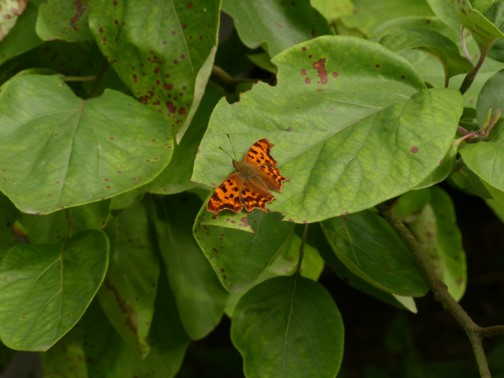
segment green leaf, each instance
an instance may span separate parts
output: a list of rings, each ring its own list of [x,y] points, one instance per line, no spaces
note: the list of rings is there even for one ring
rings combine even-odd
[[[0,263],[0,304],[0,338],[4,344],[13,349],[31,351],[44,351],[48,349],[71,329],[84,313],[103,281],[108,263],[108,240],[103,232],[91,230],[83,232],[59,245],[37,245],[25,244],[12,247]]]
[[[41,44],[42,44],[42,40],[35,34],[35,25],[38,12],[37,7],[29,3],[22,14],[18,18],[14,27],[10,30],[9,34],[2,39],[0,45],[0,65],[7,61],[28,51]]]
[[[404,296],[424,296],[428,289],[409,251],[402,241],[387,222],[375,213],[370,211],[363,212],[331,219],[323,222],[322,227],[328,241],[337,257],[345,266],[351,272],[375,287],[389,293]]]
[[[0,41],[2,41],[9,33],[16,23],[18,19],[19,15],[21,15],[25,9],[27,5],[27,0],[3,0],[0,9]]]
[[[169,163],[173,142],[164,120],[157,114],[119,92],[108,90],[102,96],[84,101],[74,95],[59,77],[51,76],[25,75],[17,76],[2,86],[0,93],[0,188],[14,203],[21,210],[28,213],[49,213],[65,207],[80,205],[105,199],[138,187],[152,180]]]
[[[44,41],[58,39],[68,41],[80,41],[94,39],[89,27],[88,22],[88,4],[84,1],[76,1],[70,2],[66,0],[48,0],[40,3],[36,27],[37,35]]]
[[[320,35],[331,34],[326,22],[317,11],[311,7],[309,0],[287,1],[252,2],[242,1],[224,0],[222,9],[233,18],[234,24],[243,43],[250,48],[256,48],[261,46],[272,56],[298,43],[303,42]]]
[[[101,306],[110,322],[121,336],[141,357],[145,357],[149,352],[149,345],[147,339],[151,325],[154,312],[154,305],[160,269],[154,237],[144,205],[140,203],[135,206],[118,214],[106,228],[111,242],[111,255],[108,272],[103,285],[98,293],[98,298]]]
[[[156,179],[149,184],[148,189],[149,192],[159,194],[173,194],[182,192],[193,188],[198,185],[191,181],[191,177],[193,169],[195,156],[204,133],[213,109],[219,100],[224,94],[223,90],[216,85],[210,82],[206,89],[205,94],[197,111],[181,143],[176,146],[170,163]]]
[[[321,255],[328,266],[345,282],[352,287],[366,294],[374,297],[381,301],[403,310],[405,309],[413,313],[417,313],[416,303],[413,297],[396,295],[377,288],[349,270],[335,254],[330,249],[321,249]]]
[[[233,343],[243,356],[245,375],[250,378],[257,377],[314,377],[319,378],[336,376],[342,360],[344,333],[342,318],[336,305],[328,292],[320,285],[310,280],[295,275],[290,277],[280,277],[269,280],[255,287],[243,296],[236,308],[232,319],[231,334]]]
[[[56,365],[65,377],[74,376],[72,373],[77,366],[88,369],[85,377],[141,377],[164,378],[175,377],[181,365],[189,340],[185,334],[177,316],[174,301],[163,292],[156,302],[156,313],[153,321],[151,334],[148,339],[150,346],[150,353],[142,359],[127,343],[126,344],[112,327],[96,302],[93,302],[83,318],[67,337],[63,339],[46,353],[43,360],[44,368],[49,364]],[[78,357],[72,360],[72,353]],[[167,288],[163,284],[163,289]]]
[[[481,49],[485,46],[489,46],[495,39],[504,39],[504,33],[478,10],[473,8],[468,0],[457,0],[455,3],[455,10],[458,17],[462,24],[472,32],[473,36]]]
[[[228,294],[221,285],[209,263],[199,248],[192,233],[192,226],[196,215],[201,204],[195,195],[182,194],[184,195],[171,196],[153,202],[151,208],[153,222],[157,232],[156,236],[158,241],[170,286],[174,294],[182,323],[189,337],[194,340],[203,338],[215,328],[221,319]]]
[[[61,377],[84,378],[88,378],[88,374],[84,347],[82,343],[83,334],[82,319],[72,330],[47,351],[39,353],[40,360],[42,365],[42,369],[45,377]],[[90,312],[94,312],[97,307],[93,301],[83,318],[88,317]],[[107,328],[111,329],[110,324]]]
[[[473,66],[465,57],[461,56],[455,43],[436,30],[427,29],[426,25],[430,26],[430,24],[425,23],[425,19],[412,18],[403,20],[397,20],[382,32],[379,38],[380,42],[386,47],[394,51],[398,51],[413,48],[422,50],[435,56],[441,63],[447,79],[455,75],[468,72],[472,70]],[[417,25],[423,21],[423,24]]]
[[[224,154],[219,150],[229,133],[237,154],[244,153],[257,139],[266,137],[275,144],[272,155],[278,161],[283,175],[290,178],[268,209],[283,213],[286,219],[298,222],[313,222],[365,209],[412,189],[436,169],[451,147],[462,110],[462,98],[459,92],[442,88],[426,90],[422,80],[406,61],[378,44],[351,37],[321,37],[287,50],[273,59],[279,70],[277,87],[260,84],[241,96],[240,102],[230,105],[223,99],[215,108],[195,162],[193,180],[215,187],[230,173],[230,164]]]
[[[403,219],[421,211],[426,205],[430,200],[431,197],[429,189],[421,189],[408,192],[401,196],[398,200],[394,202],[393,207],[393,211],[396,216]]]
[[[26,231],[31,244],[58,244],[65,240],[69,235],[69,228],[68,230],[69,222],[68,213],[65,211],[58,211],[47,215],[21,214],[20,219],[19,219],[22,226]]]
[[[476,174],[477,176],[490,185],[501,191],[504,191],[504,149],[503,147],[504,141],[502,137],[501,139],[494,142],[482,142],[471,144],[466,144],[461,148],[460,153],[464,162],[470,170]],[[504,137],[504,133],[500,134]]]
[[[159,1],[147,2],[130,1],[120,5],[116,2],[105,0],[91,0],[90,27],[100,48],[122,80],[139,100],[162,114],[176,131],[185,131],[201,99],[212,66],[217,43],[217,33],[219,21],[220,0],[214,0],[202,2]]]
[[[389,20],[405,16],[413,16],[428,17],[432,15],[432,12],[424,1],[410,0],[382,0],[378,1],[370,0],[353,0],[353,4],[355,8],[351,15],[342,18],[343,25],[350,30],[360,30],[364,35],[369,36],[377,26]]]
[[[460,22],[456,15],[455,5],[453,1],[439,0],[426,0],[432,10],[436,15],[439,19],[449,26],[454,30],[459,31],[460,29]]]
[[[337,20],[342,17],[352,15],[355,11],[355,7],[352,0],[340,0],[336,1],[330,0],[311,0],[310,2],[312,6],[324,16],[329,23],[333,22]]]
[[[456,300],[460,300],[464,293],[467,281],[467,277],[465,255],[462,245],[462,238],[456,223],[456,219],[454,207],[449,196],[440,188],[434,187],[430,189],[430,201],[414,219],[413,221],[408,222],[410,229],[419,242],[423,252],[426,254],[438,275],[447,286],[450,293]]]
[[[214,220],[206,208],[202,208],[194,225],[194,234],[201,249],[209,261],[224,287],[232,291],[239,291],[256,279],[273,260],[295,225],[287,222],[281,222],[281,217],[277,214],[272,213],[266,214],[258,210],[248,214],[241,213],[230,215],[223,213]]]
[[[504,113],[504,99],[502,95],[502,89],[504,86],[504,70],[500,70],[488,79],[483,86],[479,95],[476,107],[476,112],[479,125],[482,126],[486,118],[489,111],[495,112],[497,109]]]
[[[279,276],[289,276],[296,273],[298,267],[300,248],[303,240],[294,232],[291,232],[282,246],[278,255],[272,263],[263,270],[259,276],[242,290],[237,292],[232,292],[226,306],[226,313],[231,317],[238,302],[245,293],[251,288],[266,280]],[[304,247],[304,254],[299,273],[304,277],[312,280],[317,281],[323,270],[324,266],[324,262],[314,247],[305,242]]]

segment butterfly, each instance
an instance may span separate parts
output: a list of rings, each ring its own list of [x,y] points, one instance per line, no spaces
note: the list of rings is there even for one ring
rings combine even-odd
[[[283,183],[289,179],[281,175],[280,171],[277,167],[277,161],[271,156],[270,152],[273,144],[264,138],[259,140],[252,145],[244,156],[241,162],[233,160],[232,164],[235,169],[216,189],[208,201],[207,210],[211,212],[215,215],[221,211],[227,209],[236,213],[240,212],[243,208],[248,212],[258,208],[266,213],[266,204],[271,203],[275,198],[269,190],[274,190],[280,193]]]

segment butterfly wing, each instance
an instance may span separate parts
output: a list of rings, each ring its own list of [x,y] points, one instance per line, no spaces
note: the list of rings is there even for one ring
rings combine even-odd
[[[268,188],[280,192],[282,187],[283,182],[287,181],[288,179],[280,174],[280,170],[276,167],[277,161],[272,157],[270,152],[273,144],[266,139],[262,138],[252,145],[244,157],[242,164],[245,164],[249,167],[254,169],[256,174],[264,183]]]
[[[211,212],[215,215],[224,209],[228,209],[236,213],[240,212],[243,207],[241,193],[243,191],[244,181],[238,172],[235,171],[228,176],[215,190],[211,197],[208,199],[207,210]]]
[[[275,198],[264,184],[256,179],[251,179],[244,181],[242,190],[240,191],[241,201],[247,212],[249,212],[257,208],[261,209],[264,212],[266,212],[266,204],[271,203]]]

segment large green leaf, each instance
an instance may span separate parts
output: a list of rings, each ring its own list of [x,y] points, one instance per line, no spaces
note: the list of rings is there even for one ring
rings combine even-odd
[[[215,108],[195,162],[193,180],[215,187],[230,173],[231,163],[219,149],[226,141],[228,133],[237,153],[244,153],[257,139],[266,137],[275,144],[272,154],[279,163],[283,175],[290,179],[269,208],[284,214],[287,219],[299,222],[313,222],[365,209],[414,188],[436,169],[451,147],[462,110],[462,97],[457,91],[446,89],[425,89],[423,81],[406,61],[378,44],[351,37],[321,37],[286,50],[272,60],[278,67],[278,85],[274,87],[259,83],[250,91],[242,95],[240,101],[231,105],[222,99]]]
[[[84,1],[50,0],[40,3],[36,29],[38,36],[44,40],[51,40],[58,39],[68,41],[73,41],[92,40],[93,36],[89,28],[88,21],[88,3]]]
[[[423,296],[427,291],[427,286],[410,253],[402,241],[387,222],[375,213],[370,211],[358,213],[331,219],[322,223],[323,230],[334,252],[341,262],[354,274],[380,290],[393,294],[404,296]]]
[[[286,1],[280,0],[258,2],[228,0],[223,2],[223,10],[233,18],[234,24],[244,44],[251,48],[263,47],[272,56],[291,46],[318,36],[331,34],[327,23],[320,14],[311,7],[309,0]]]
[[[152,219],[157,232],[157,238],[166,269],[168,280],[175,297],[179,314],[184,328],[191,339],[201,339],[214,329],[222,317],[228,294],[223,288],[209,263],[199,248],[192,233],[192,226],[196,215],[201,204],[194,195],[185,195],[170,196],[163,200],[154,200]]]
[[[12,247],[0,263],[0,336],[1,341],[10,348],[19,350],[44,351],[48,349],[70,330],[84,313],[104,279],[108,263],[108,240],[103,232],[91,230],[83,232],[59,245],[39,245],[25,244]]]
[[[290,277],[280,277],[269,280],[253,288],[242,297],[235,310],[232,321],[231,333],[232,341],[243,356],[245,375],[250,378],[255,377],[277,377],[281,378],[312,377],[316,378],[335,377],[342,361],[344,332],[342,319],[338,309],[331,296],[322,286],[310,280],[303,278],[296,274]]]
[[[224,213],[214,219],[206,209],[202,209],[194,225],[194,234],[200,247],[215,271],[224,287],[232,291],[239,291],[256,279],[274,259],[280,248],[293,230],[294,225],[287,222],[281,222],[279,214],[265,214],[258,210],[248,214],[235,214],[231,215]]]
[[[216,49],[219,20],[220,0],[194,1],[189,2],[156,0],[147,2],[141,1],[131,1],[117,2],[105,0],[91,0],[90,26],[100,48],[122,80],[139,100],[164,115],[175,129],[183,133],[199,103],[211,70]]]
[[[149,353],[149,344],[147,340],[154,312],[154,305],[160,269],[154,238],[144,205],[140,203],[135,206],[120,213],[109,225],[107,229],[111,244],[111,257],[108,271],[103,285],[98,293],[98,298],[101,306],[111,323],[124,340],[143,358]]]
[[[165,122],[159,115],[125,95],[114,91],[106,91],[102,96],[84,101],[74,95],[61,78],[53,76],[23,75],[15,77],[1,87],[0,96],[0,188],[20,210],[30,213],[48,213],[66,207],[75,206],[108,198],[140,186],[152,180],[169,162],[173,145],[171,134]]]

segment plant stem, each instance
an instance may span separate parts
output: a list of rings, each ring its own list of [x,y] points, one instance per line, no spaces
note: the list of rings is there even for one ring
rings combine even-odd
[[[440,302],[443,306],[455,319],[465,332],[471,343],[481,377],[484,378],[490,378],[491,376],[487,361],[482,344],[482,337],[480,331],[483,329],[477,325],[455,299],[451,295],[448,291],[447,287],[437,275],[432,265],[415,238],[404,224],[393,212],[391,206],[381,205],[378,207],[384,218],[388,221],[405,243],[410,251],[426,282],[433,293],[434,299]]]
[[[478,61],[474,67],[472,71],[467,74],[459,90],[461,94],[464,94],[469,88],[472,84],[487,55],[489,50],[492,45],[492,43],[488,43],[481,51],[480,57],[479,57]]]

